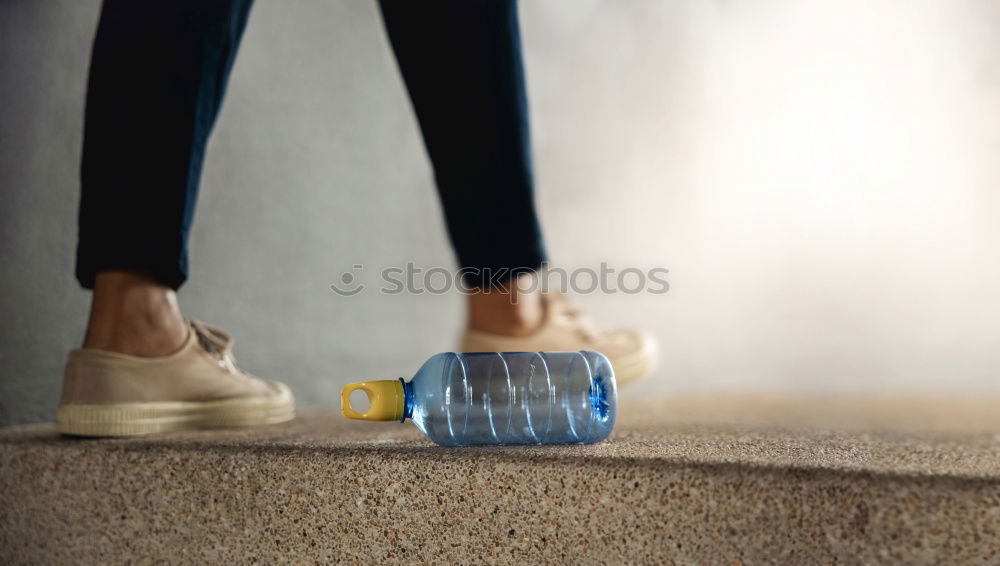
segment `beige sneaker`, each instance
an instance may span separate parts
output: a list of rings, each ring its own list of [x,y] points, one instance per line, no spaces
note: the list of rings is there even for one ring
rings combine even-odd
[[[656,357],[656,344],[653,338],[645,332],[628,329],[605,331],[597,330],[564,295],[557,293],[544,293],[542,297],[545,308],[545,318],[540,329],[532,335],[524,337],[510,337],[472,330],[466,330],[459,349],[464,352],[561,351],[595,350],[604,354],[611,361],[619,387],[638,380],[647,375],[654,368]]]
[[[231,352],[233,341],[225,332],[191,320],[189,337],[179,351],[166,357],[146,358],[95,349],[75,349],[70,352],[65,371],[62,399],[56,412],[57,430],[63,434],[85,436],[124,436],[209,428],[254,426],[284,422],[294,418],[294,400],[288,387],[278,382],[267,382],[244,372],[236,366]]]

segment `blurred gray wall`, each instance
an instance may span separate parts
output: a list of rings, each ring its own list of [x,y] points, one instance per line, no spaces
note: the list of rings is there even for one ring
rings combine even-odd
[[[999,198],[998,11],[987,1],[790,1],[740,2],[525,0],[522,9],[541,207],[555,266],[668,267],[671,291],[665,295],[590,294],[576,298],[604,324],[646,326],[659,337],[665,357],[657,374],[638,388],[669,390],[994,394],[1000,391]],[[350,380],[408,375],[431,353],[453,348],[463,314],[458,294],[337,297],[328,287],[355,264],[363,264],[362,282],[391,265],[453,266],[421,142],[373,1],[282,1],[260,0],[254,10],[207,159],[193,240],[192,277],[180,296],[185,313],[233,331],[241,366],[291,384],[303,406],[335,404],[340,386]],[[51,420],[66,351],[82,339],[88,298],[72,277],[83,103],[88,61],[99,3],[80,0],[3,0],[0,4],[0,313],[0,424]]]

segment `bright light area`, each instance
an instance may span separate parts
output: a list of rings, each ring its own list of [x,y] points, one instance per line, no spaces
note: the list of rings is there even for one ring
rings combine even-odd
[[[668,296],[586,297],[603,319],[640,320],[657,331],[665,350],[664,370],[653,387],[836,390],[899,388],[1000,390],[994,369],[1000,365],[1000,302],[995,295],[1000,281],[1000,207],[998,54],[1000,11],[988,2],[918,1],[816,1],[770,0],[753,2],[547,3],[524,6],[543,204],[557,261],[574,264],[664,265],[672,270]]]

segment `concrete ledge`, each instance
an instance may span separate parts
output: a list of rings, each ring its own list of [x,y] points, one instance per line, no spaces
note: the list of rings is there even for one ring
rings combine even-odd
[[[364,561],[625,563],[779,563],[996,564],[1000,562],[1000,407],[994,400],[960,401],[665,397],[651,400],[623,399],[621,423],[610,441],[596,446],[444,449],[429,444],[408,424],[347,422],[331,413],[311,413],[284,427],[264,430],[181,434],[135,440],[76,440],[60,438],[47,426],[0,431],[0,562],[7,564],[141,562],[357,562]]]

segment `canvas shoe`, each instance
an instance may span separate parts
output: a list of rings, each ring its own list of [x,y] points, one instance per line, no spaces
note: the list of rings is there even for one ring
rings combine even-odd
[[[603,353],[612,363],[618,385],[623,386],[638,380],[650,373],[656,361],[656,344],[652,337],[644,332],[630,329],[603,331],[596,328],[564,295],[557,293],[543,293],[542,297],[545,313],[541,327],[532,335],[521,337],[510,337],[473,330],[466,330],[460,344],[460,351],[467,352],[565,351],[594,350]]]
[[[176,352],[168,356],[151,358],[132,356],[114,352],[87,348],[71,350],[66,366],[61,401],[56,412],[57,430],[63,434],[85,436],[125,436],[184,430],[265,425],[287,421],[294,417],[294,402],[290,390],[282,383],[264,381],[241,370],[236,366],[232,353],[233,340],[226,332],[191,320],[189,335],[184,345]]]

